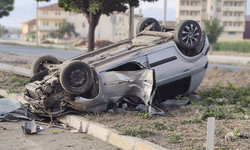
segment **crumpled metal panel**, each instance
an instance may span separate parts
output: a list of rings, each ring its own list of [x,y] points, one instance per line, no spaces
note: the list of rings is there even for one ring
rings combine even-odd
[[[121,97],[126,96],[136,96],[138,97],[145,102],[145,104],[150,100],[150,96],[152,91],[153,83],[153,70],[140,70],[138,71],[117,71],[101,73],[100,76],[102,81],[104,92],[108,98],[111,102],[114,102],[120,99]]]
[[[77,99],[73,102],[74,101],[68,102],[71,104],[70,107],[76,110],[89,112],[104,111],[107,109],[107,105],[111,102],[115,102],[121,99],[125,96],[135,96],[140,98],[147,106],[150,99],[152,90],[153,89],[154,79],[153,70],[149,70],[147,69],[146,70],[132,71],[116,71],[106,72],[100,73],[100,86],[103,86],[102,87],[98,96],[94,99],[88,99],[81,97],[75,98]]]

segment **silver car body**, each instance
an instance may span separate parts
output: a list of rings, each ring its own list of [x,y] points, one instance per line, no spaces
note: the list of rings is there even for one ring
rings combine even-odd
[[[50,71],[58,71],[66,65],[75,60],[83,61],[91,67],[95,75],[95,82],[94,87],[90,90],[94,98],[90,98],[75,96],[75,99],[66,100],[64,97],[58,97],[58,101],[66,101],[67,105],[72,108],[79,111],[95,112],[98,111],[105,111],[110,102],[116,102],[127,96],[131,95],[139,97],[146,105],[150,105],[153,99],[155,88],[163,86],[187,78],[189,79],[186,89],[177,94],[187,94],[197,89],[204,77],[206,70],[208,60],[206,55],[209,49],[209,43],[207,37],[203,34],[204,37],[198,50],[199,54],[193,57],[186,56],[179,50],[174,41],[167,41],[163,38],[155,36],[144,35],[122,41],[96,51],[78,56],[68,60],[58,65],[52,65]],[[124,70],[114,69],[129,63],[135,64],[141,69]],[[56,115],[64,111],[64,110],[55,109],[51,111]],[[56,78],[51,74],[44,78],[47,78],[47,80]],[[30,101],[34,99],[26,95],[25,98]],[[30,90],[36,92],[36,87],[33,86]],[[165,93],[172,92],[167,90],[166,88]]]

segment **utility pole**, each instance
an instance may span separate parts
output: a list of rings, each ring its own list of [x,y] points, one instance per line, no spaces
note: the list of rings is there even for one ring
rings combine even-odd
[[[166,19],[167,7],[167,0],[164,0],[164,9],[163,20],[163,24],[165,27],[166,23]]]
[[[38,46],[38,3],[37,1],[36,10],[36,46]]]
[[[130,7],[129,10],[129,38],[133,37],[134,35],[134,7]]]

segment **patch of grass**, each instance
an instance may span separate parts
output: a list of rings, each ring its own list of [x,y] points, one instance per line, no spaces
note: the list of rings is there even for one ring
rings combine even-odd
[[[219,150],[227,150],[227,148],[225,147],[220,147]]]
[[[89,140],[93,140],[94,139],[88,136],[84,136],[83,139]]]
[[[159,131],[159,130],[163,130],[167,128],[166,127],[164,124],[157,122],[149,124],[148,123],[147,128],[148,128]]]
[[[16,89],[10,89],[6,92],[9,94],[14,93],[23,93],[25,90],[25,88],[21,88],[23,89],[14,90]]]
[[[171,144],[172,143],[176,143],[180,141],[179,140],[183,139],[181,137],[181,135],[179,135],[174,132],[171,136],[170,139]]]
[[[165,124],[166,130],[169,131],[173,131],[173,129],[169,124]]]
[[[220,134],[224,133],[225,129],[224,127],[219,127],[215,129],[215,132]]]
[[[151,135],[155,135],[156,133],[151,131],[145,130],[142,129],[142,126],[138,127],[140,128],[134,129],[128,129],[123,131],[122,133],[123,135],[127,135],[136,137],[141,138],[147,137]]]
[[[125,125],[125,123],[123,122],[119,123],[118,124],[117,122],[116,127],[121,127]]]
[[[244,107],[248,107],[250,104],[250,86],[242,87],[237,87],[232,84],[233,83],[228,83],[227,86],[223,86],[219,84],[216,85],[215,88],[211,89],[212,90],[200,92],[200,96],[205,99],[203,101],[199,103],[202,104],[202,106],[218,105],[225,105],[228,103],[235,105],[239,105]],[[200,102],[195,101],[198,103]],[[225,100],[227,99],[228,101]]]
[[[18,86],[21,87],[25,86],[28,82],[29,84],[30,79],[23,78],[18,81],[19,82]]]
[[[185,119],[181,121],[181,124],[185,124],[194,123],[201,123],[203,121],[198,117],[193,120],[185,120]]]
[[[139,113],[137,114],[138,118],[150,120],[151,119],[153,119],[153,116],[151,115],[146,111],[142,113]]]
[[[237,137],[240,136],[240,130],[242,129],[238,128],[238,129],[235,128],[233,132],[233,135]]]
[[[10,83],[16,82],[17,80],[16,76],[11,76],[13,77],[9,78]]]

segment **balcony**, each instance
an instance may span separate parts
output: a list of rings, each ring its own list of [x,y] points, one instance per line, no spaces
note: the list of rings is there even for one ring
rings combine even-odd
[[[244,16],[238,16],[240,17],[236,16],[222,16],[221,19],[223,21],[236,22],[244,22],[245,20]]]
[[[55,29],[51,26],[40,26],[39,25],[38,30],[44,30],[49,31],[53,29]]]
[[[179,9],[182,11],[201,11],[201,5],[194,6],[192,5],[193,6],[187,5],[181,5]]]
[[[179,20],[193,20],[197,21],[201,20],[201,16],[199,15],[193,16],[195,15],[190,16],[192,15],[183,15],[185,16],[180,15],[179,18]]]
[[[231,11],[236,12],[234,11],[241,12],[245,12],[245,6],[223,6],[222,9],[222,11],[228,11],[233,12]]]
[[[65,15],[39,15],[38,19],[50,19],[57,20],[61,20],[65,19]]]
[[[225,26],[224,29],[224,31],[228,31],[239,32],[244,32],[244,26]]]

